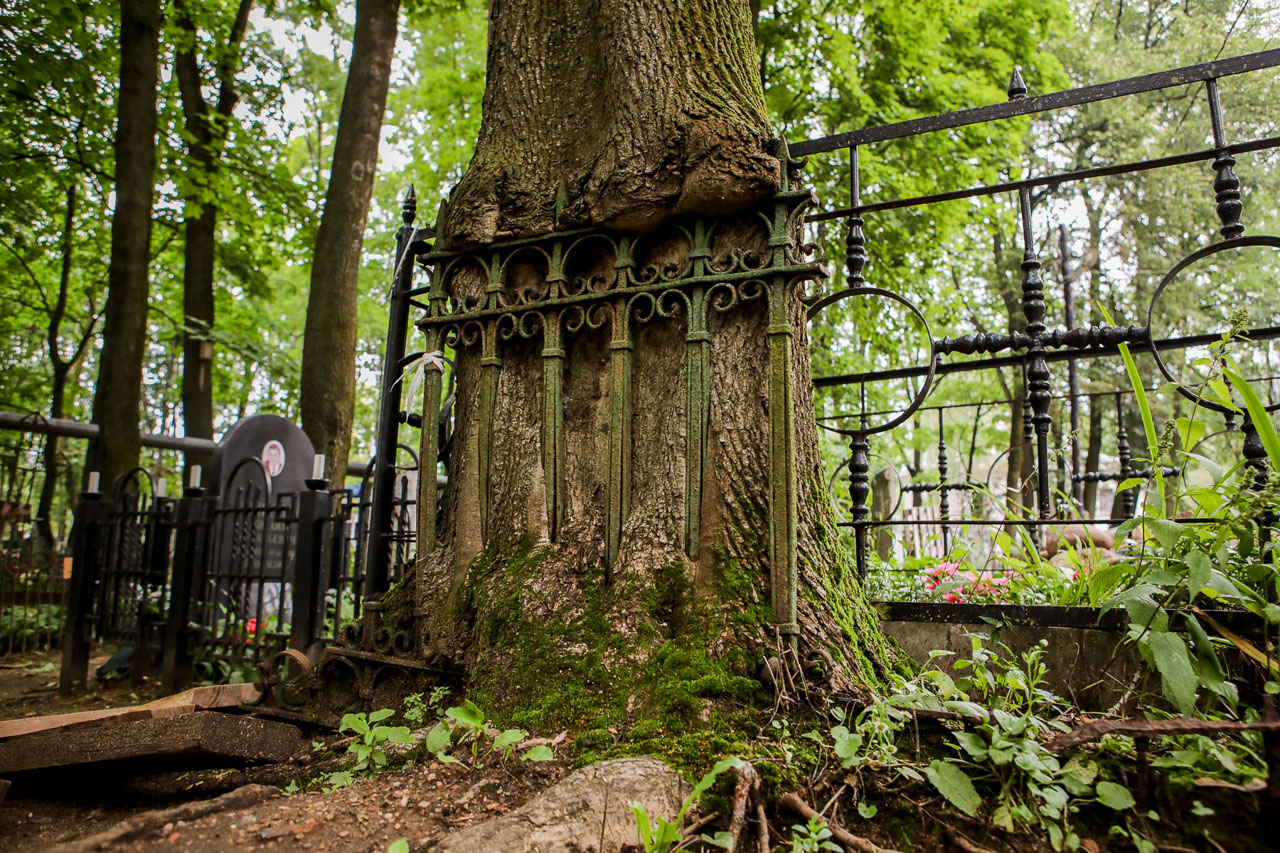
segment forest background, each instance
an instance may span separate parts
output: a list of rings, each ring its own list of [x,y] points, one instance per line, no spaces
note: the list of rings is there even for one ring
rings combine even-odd
[[[213,3],[166,2],[160,9],[158,120],[140,423],[142,432],[195,435],[183,392],[184,346],[204,341],[208,417],[215,437],[249,413],[276,413],[299,420],[311,262],[330,176],[344,168],[334,151],[361,1]],[[782,0],[754,7],[765,93],[777,132],[794,140],[1001,101],[1015,64],[1036,94],[1268,49],[1280,31],[1276,0],[938,0]],[[121,62],[119,6],[72,0],[0,1],[0,410],[89,421],[98,384],[116,187],[114,143]],[[356,387],[350,459],[371,456],[395,230],[405,189],[416,187],[420,223],[428,223],[466,166],[479,126],[485,67],[486,3],[414,0],[398,10],[398,33],[356,292]],[[909,196],[1063,170],[1177,154],[1211,145],[1202,85],[1067,110],[1042,120],[1016,119],[872,147],[862,153],[863,202]],[[1062,321],[1058,225],[1065,225],[1081,321],[1144,322],[1150,294],[1168,267],[1213,237],[1212,172],[1200,164],[1061,186],[1035,197],[1035,237],[1046,271],[1051,317]],[[869,283],[900,292],[921,306],[936,335],[1018,328],[1021,248],[1013,199],[999,197],[870,215],[866,224]],[[815,376],[921,363],[925,348],[908,318],[848,300],[811,331]],[[1157,317],[1161,336],[1223,330],[1242,307],[1249,327],[1271,325],[1276,261],[1261,250],[1238,259],[1229,278],[1193,282],[1162,300]],[[84,443],[3,435],[4,501],[29,502],[49,537],[62,542],[84,473]],[[1277,75],[1268,70],[1222,88],[1229,141],[1277,135]],[[990,407],[975,429],[971,413],[946,422],[949,446],[977,445],[986,463],[1008,449],[1007,478],[1018,478],[1021,405]],[[1275,233],[1280,164],[1274,151],[1240,157],[1248,233]],[[936,473],[936,424],[917,421],[878,439],[874,451],[904,476],[926,478]],[[936,388],[930,404],[1019,398],[1022,379],[1006,372],[951,376]],[[1106,467],[1116,427],[1114,403],[1087,405],[1080,437],[1088,471]],[[815,158],[805,173],[826,208],[849,202],[847,160]],[[183,292],[199,250],[212,250],[212,324],[194,321]],[[843,286],[844,225],[835,221],[813,230],[831,260],[834,287]],[[1082,368],[1085,393],[1125,387],[1122,365],[1099,361]],[[902,406],[913,387],[889,383],[867,388],[869,410]],[[180,477],[181,457],[144,449],[140,462],[161,476]],[[855,388],[819,395],[822,417],[856,410]],[[1275,376],[1270,346],[1255,349],[1244,367],[1255,376]],[[1176,395],[1158,393],[1159,415],[1175,415]],[[212,207],[217,212],[204,237],[191,224]],[[200,125],[190,115],[197,100],[215,113]],[[834,441],[829,448],[832,468],[848,451]],[[52,463],[57,472],[42,495],[39,484]],[[1054,371],[1055,394],[1065,391],[1065,371]],[[1139,455],[1142,429],[1130,428]]]

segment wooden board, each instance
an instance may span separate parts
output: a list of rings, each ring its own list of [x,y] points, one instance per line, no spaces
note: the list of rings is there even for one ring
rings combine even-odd
[[[64,714],[11,720],[0,722],[0,741],[44,731],[123,721],[172,716],[201,710],[234,707],[258,697],[260,691],[252,684],[200,686],[139,706],[102,709]]]
[[[181,756],[222,756],[240,760],[278,762],[285,761],[309,748],[309,743],[298,728],[290,724],[213,711],[196,711],[173,716],[121,720],[90,726],[77,726],[16,737],[0,743],[0,774],[128,759]]]

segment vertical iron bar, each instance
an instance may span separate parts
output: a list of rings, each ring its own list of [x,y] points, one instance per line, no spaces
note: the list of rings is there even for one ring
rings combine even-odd
[[[613,331],[610,343],[610,389],[609,393],[610,429],[609,511],[607,523],[605,567],[605,583],[612,584],[613,569],[620,547],[622,532],[628,514],[631,462],[631,419],[632,340],[627,297],[623,296],[615,300],[612,321]]]
[[[109,507],[100,493],[87,491],[80,494],[72,538],[72,572],[68,587],[66,623],[62,641],[62,654],[59,689],[64,695],[87,684],[90,647],[90,621],[94,591],[100,568],[98,564],[99,546],[103,532],[101,528],[108,515]]]
[[[412,185],[403,203],[402,224],[396,234],[395,256],[396,260],[388,308],[388,329],[384,360],[376,440],[374,478],[365,583],[365,597],[378,598],[387,590],[389,569],[395,469],[402,387],[400,380],[401,364],[405,354],[410,308],[408,292],[412,288],[413,260],[410,251],[414,230],[413,224],[416,214],[416,197]],[[335,471],[332,478],[341,487],[344,472]]]
[[[938,455],[940,514],[943,551],[943,558],[949,553],[949,531],[950,507],[949,503],[947,450],[944,431],[944,412],[943,407],[937,408],[939,437],[938,444]]]
[[[179,692],[191,682],[191,671],[190,638],[191,606],[201,573],[198,557],[199,534],[196,526],[202,520],[205,507],[201,488],[187,487],[178,501],[175,512],[175,534],[172,572],[170,582],[165,643],[161,669],[162,684],[168,694]]]
[[[322,567],[324,522],[331,510],[331,495],[325,489],[325,481],[311,481],[307,490],[298,494],[291,606],[292,614],[289,643],[290,648],[301,651],[314,661],[318,660],[322,647],[320,640],[323,624],[321,605],[323,598]]]

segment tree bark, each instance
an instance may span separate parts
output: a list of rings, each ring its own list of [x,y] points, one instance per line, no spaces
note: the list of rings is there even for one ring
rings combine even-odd
[[[137,464],[140,448],[140,422],[149,289],[148,277],[157,118],[156,99],[160,16],[158,0],[121,0],[120,46],[121,60],[115,141],[115,199],[102,347],[93,408],[93,419],[100,427],[100,435],[93,445],[87,470],[100,470],[105,486]]]
[[[378,149],[397,32],[399,0],[358,0],[351,62],[339,118],[331,173],[312,263],[301,372],[301,424],[318,452],[325,454],[336,481],[341,484],[349,455],[354,404],[358,328],[357,290],[362,246],[378,157]]]
[[[1101,402],[1107,398],[1089,397],[1089,415],[1088,440],[1084,467],[1086,473],[1095,473],[1099,470],[1103,433],[1103,422]],[[1097,481],[1085,481],[1082,500],[1083,506],[1082,514],[1086,517],[1095,517],[1097,506]]]
[[[175,71],[179,84],[185,123],[189,134],[188,155],[193,189],[186,201],[183,283],[183,367],[181,387],[184,433],[189,437],[213,439],[213,381],[215,309],[214,284],[217,217],[215,175],[239,96],[234,76],[239,64],[241,47],[253,0],[240,0],[227,39],[215,61],[220,94],[212,106],[204,98],[198,57],[196,53],[198,29],[185,3],[177,3],[179,26],[189,42],[175,57]],[[208,465],[209,454],[187,452],[186,465]]]
[[[830,656],[823,680],[831,694],[865,700],[898,664],[853,576],[851,556],[838,545],[834,515],[820,462],[802,293],[772,277],[772,266],[802,255],[795,218],[780,220],[772,193],[785,186],[766,121],[747,5],[739,0],[625,2],[493,4],[485,119],[475,157],[442,217],[442,242],[457,252],[437,267],[426,346],[452,348],[457,392],[448,479],[438,516],[426,490],[414,598],[423,654],[467,671],[475,701],[528,725],[585,725],[584,715],[631,720],[676,687],[661,682],[668,653],[690,661],[679,683],[752,681],[775,655],[795,675],[807,653]],[[470,250],[497,237],[523,237],[590,224],[616,230]],[[529,305],[537,315],[516,306],[506,324],[491,313],[448,333],[449,311],[476,312],[486,305]],[[712,282],[718,269],[764,269],[755,285],[696,284],[698,269]],[[583,310],[538,307],[553,279]],[[630,294],[665,280],[671,289],[647,302]],[[435,458],[435,431],[424,430],[423,460]],[[438,403],[441,379],[429,380],[427,413]],[[681,712],[688,718],[711,705],[690,699]],[[793,569],[794,612],[781,607]]]
[[[593,224],[623,230],[649,230],[679,213],[716,213],[743,208],[777,190],[779,166],[766,143],[772,136],[766,117],[750,14],[746,3],[732,0],[691,0],[679,3],[650,0],[496,0],[490,8],[490,43],[482,123],[475,154],[439,223],[444,245],[467,246]]]

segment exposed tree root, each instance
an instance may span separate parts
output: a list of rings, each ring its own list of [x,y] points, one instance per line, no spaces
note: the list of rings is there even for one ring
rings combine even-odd
[[[865,838],[853,834],[837,823],[827,820],[826,824],[833,837],[848,850],[852,850],[856,853],[897,853],[889,849],[882,848]],[[793,793],[782,795],[779,801],[779,808],[790,811],[807,819],[820,816],[817,812],[797,795]]]

